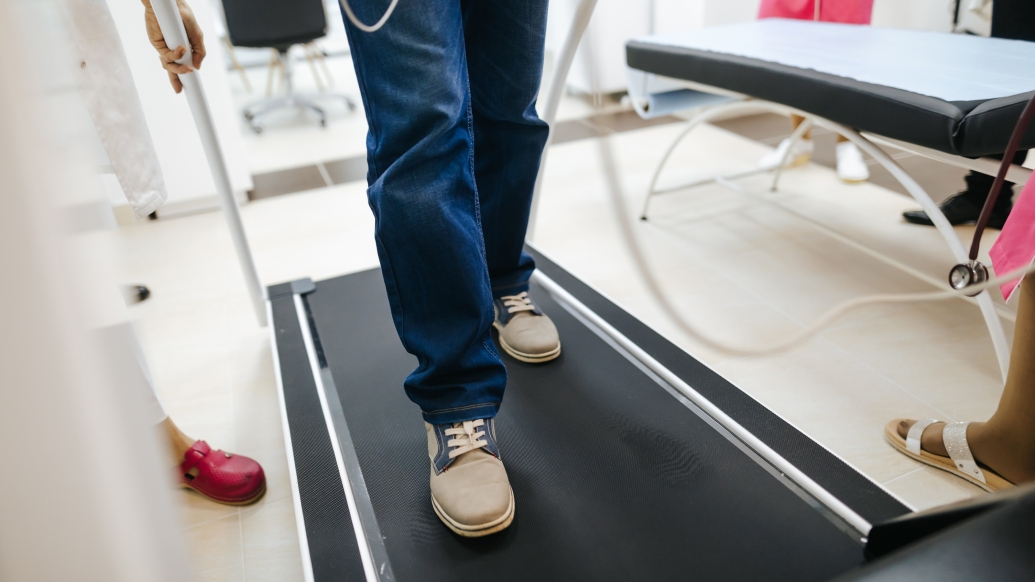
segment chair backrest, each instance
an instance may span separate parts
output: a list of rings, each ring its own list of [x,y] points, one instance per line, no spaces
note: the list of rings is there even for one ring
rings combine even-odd
[[[270,47],[285,49],[294,44],[305,43],[326,35],[326,14],[322,0],[222,0],[225,14],[229,39],[234,46],[247,47]]]

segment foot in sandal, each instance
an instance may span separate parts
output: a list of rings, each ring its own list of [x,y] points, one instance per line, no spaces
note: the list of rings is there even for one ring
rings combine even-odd
[[[1000,462],[990,465],[985,462],[988,456],[980,453],[988,450],[987,439],[982,435],[985,423],[958,422],[946,423],[929,418],[917,421],[904,419],[891,420],[885,427],[885,439],[898,451],[914,459],[934,467],[954,474],[988,491],[1005,489],[1015,486],[1007,477],[1017,473],[1016,468],[1009,467]]]
[[[921,421],[897,419],[885,425],[885,437],[896,450],[919,461],[962,477],[987,490],[996,490],[1035,481],[1035,360],[1032,356],[1035,351],[1035,284],[1029,279],[1019,289],[1020,295],[1009,370],[997,410],[986,422],[962,423],[942,423],[929,418]]]

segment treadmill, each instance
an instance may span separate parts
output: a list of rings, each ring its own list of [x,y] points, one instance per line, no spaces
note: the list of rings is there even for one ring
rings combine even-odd
[[[830,580],[864,564],[864,545],[871,526],[910,513],[909,508],[828,450],[535,249],[527,247],[538,263],[530,293],[555,322],[562,338],[562,355],[548,364],[526,364],[504,355],[510,379],[497,422],[498,440],[517,501],[513,525],[498,534],[474,539],[457,536],[438,520],[431,506],[425,432],[419,409],[406,398],[401,383],[417,363],[398,340],[380,271],[375,269],[321,281],[300,280],[268,287],[268,306],[296,518],[306,581],[597,580]]]

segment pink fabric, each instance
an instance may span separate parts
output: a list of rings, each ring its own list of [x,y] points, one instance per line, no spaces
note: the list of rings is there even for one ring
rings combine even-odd
[[[785,18],[809,20],[815,20],[815,2],[820,1],[819,21],[853,24],[870,24],[872,13],[873,0],[762,0],[757,18]]]
[[[1014,205],[998,239],[989,251],[994,272],[999,276],[1007,274],[1015,270],[1030,265],[1035,258],[1035,178],[1027,182]],[[1022,280],[1018,279],[1001,284],[1001,291],[1004,298],[1009,299]]]

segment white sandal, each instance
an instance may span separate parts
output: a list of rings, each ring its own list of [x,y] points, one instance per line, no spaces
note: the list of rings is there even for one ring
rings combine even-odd
[[[931,418],[915,421],[904,440],[898,433],[897,427],[904,419],[894,419],[885,426],[885,438],[896,450],[918,461],[961,477],[987,491],[999,490],[1014,487],[1012,483],[990,470],[982,470],[975,461],[967,440],[967,428],[971,422],[948,422],[943,430],[943,442],[949,454],[948,458],[921,449],[921,436],[930,425],[941,421]]]

